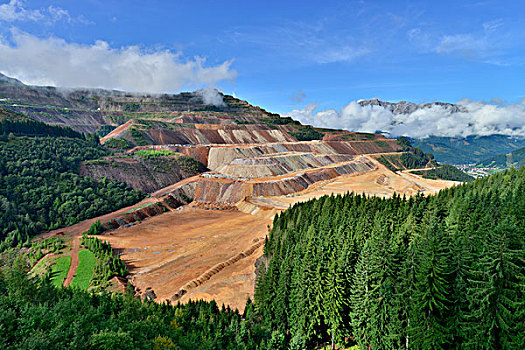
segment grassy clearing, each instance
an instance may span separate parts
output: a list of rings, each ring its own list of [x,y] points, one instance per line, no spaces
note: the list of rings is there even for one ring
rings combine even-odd
[[[87,250],[83,250],[79,252],[79,265],[76,274],[71,283],[70,286],[76,288],[82,289],[86,290],[89,286],[89,282],[92,278],[96,261],[95,255],[91,251]]]
[[[156,203],[146,203],[141,205],[130,209],[124,212],[123,214],[126,214],[134,212],[138,210],[152,205]]]
[[[71,256],[66,257],[62,257],[57,259],[55,263],[52,267],[51,274],[51,282],[57,287],[61,287],[68,273],[71,262]]]

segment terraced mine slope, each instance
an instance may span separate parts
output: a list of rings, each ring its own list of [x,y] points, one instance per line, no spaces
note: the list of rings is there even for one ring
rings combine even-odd
[[[403,170],[403,154],[411,161],[426,165],[432,161],[422,153],[412,152],[407,145],[380,135],[315,128],[265,111],[248,103],[217,92],[223,103],[207,105],[199,92],[168,95],[131,94],[117,91],[91,90],[61,90],[53,88],[28,86],[0,75],[0,103],[4,108],[17,111],[29,118],[55,125],[69,126],[80,132],[100,132],[102,144],[114,152],[109,156],[80,164],[80,174],[97,179],[117,179],[151,195],[133,206],[46,234],[50,236],[57,234],[72,236],[76,239],[99,219],[105,231],[103,236],[121,256],[130,273],[129,280],[134,286],[138,295],[159,301],[182,302],[195,298],[214,299],[242,310],[247,297],[253,295],[256,261],[261,256],[266,234],[274,216],[295,203],[318,196],[351,191],[383,196],[399,193],[409,195],[434,192],[455,183],[423,179],[419,176],[401,171],[394,173],[386,167]],[[68,276],[75,276],[77,266],[72,264]]]

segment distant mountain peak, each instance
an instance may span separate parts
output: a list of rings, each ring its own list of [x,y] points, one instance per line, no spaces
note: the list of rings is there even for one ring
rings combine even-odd
[[[420,104],[416,104],[412,102],[402,101],[395,103],[391,102],[383,101],[377,98],[374,98],[366,100],[362,99],[356,102],[362,106],[379,106],[391,111],[394,114],[409,114],[415,112],[416,110],[430,108],[435,107],[439,107],[449,113],[466,112],[466,110],[464,107],[454,104],[439,102],[426,103]]]

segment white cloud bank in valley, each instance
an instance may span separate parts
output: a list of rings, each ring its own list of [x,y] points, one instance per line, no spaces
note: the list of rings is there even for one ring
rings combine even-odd
[[[0,37],[0,71],[6,75],[16,78],[27,84],[66,87],[104,88],[130,91],[159,93],[164,92],[176,92],[183,88],[194,88],[202,86],[213,86],[222,81],[235,79],[238,73],[231,68],[233,60],[226,61],[218,65],[206,65],[206,59],[198,57],[188,60],[183,59],[181,53],[168,50],[146,51],[137,46],[130,46],[119,48],[112,48],[107,42],[97,41],[91,45],[71,43],[59,38],[40,38],[13,28],[9,38]]]
[[[471,135],[485,136],[495,134],[501,134],[516,137],[525,137],[525,100],[521,104],[503,105],[497,105],[463,99],[455,104],[465,108],[466,112],[453,112],[436,105],[429,108],[419,109],[409,114],[394,114],[390,111],[380,106],[362,106],[354,101],[339,110],[331,109],[317,112],[317,104],[310,104],[301,110],[294,110],[285,114],[305,124],[313,125],[317,127],[344,129],[352,131],[374,132],[378,131],[385,132],[392,136],[407,136],[415,138],[424,138],[432,135],[454,137],[465,137]]]

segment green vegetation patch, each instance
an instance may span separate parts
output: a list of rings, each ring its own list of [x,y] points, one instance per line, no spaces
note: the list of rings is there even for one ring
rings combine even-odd
[[[81,240],[82,245],[91,251],[96,256],[96,263],[93,272],[93,276],[90,280],[89,285],[101,289],[105,288],[109,286],[109,280],[114,276],[126,276],[128,273],[127,269],[118,255],[114,252],[109,243],[98,239],[98,238],[90,236],[84,233]]]
[[[412,147],[410,141],[404,137],[400,137],[397,142],[402,148],[403,152],[400,159],[403,166],[408,169],[412,169],[423,168],[429,166],[437,166],[437,162],[435,161],[434,156],[430,153],[425,153],[420,148]]]
[[[49,263],[52,258],[48,257],[45,258],[40,260],[37,264],[33,266],[29,273],[32,276],[42,276],[47,272],[47,267]]]
[[[99,127],[96,132],[99,136],[99,137],[103,137],[110,133],[112,131],[116,129],[116,126],[110,125],[103,125]]]
[[[208,170],[205,166],[194,158],[190,156],[182,156],[178,158],[177,158],[176,162],[181,168],[181,169],[187,173],[194,174],[196,174],[204,172]]]
[[[36,240],[32,241],[27,251],[27,256],[31,265],[33,265],[48,253],[57,253],[65,247],[64,242],[61,238],[55,237],[51,237],[46,239],[40,240]]]
[[[297,132],[289,132],[289,134],[296,138],[298,141],[302,141],[321,140],[323,137],[323,133],[318,131],[313,128],[309,127],[301,130]]]
[[[139,206],[132,208],[128,210],[123,213],[124,214],[132,213],[136,211],[150,206],[155,205],[155,203],[151,202],[153,203],[145,203]]]
[[[57,258],[55,264],[51,268],[51,273],[50,277],[52,284],[56,287],[62,286],[69,270],[71,262],[71,258],[72,257],[68,256]]]
[[[147,149],[143,150],[138,150],[133,153],[145,159],[172,156],[179,156],[182,154],[181,153],[170,150],[160,150]]]
[[[383,148],[390,148],[390,144],[388,142],[381,140],[377,141],[375,141],[375,144],[380,147]]]
[[[150,140],[145,136],[143,131],[136,128],[137,127],[134,127],[130,128],[130,133],[133,140],[136,145],[140,146],[144,146],[150,144],[151,144]]]
[[[79,252],[79,265],[77,269],[76,274],[72,281],[70,285],[71,287],[85,290],[89,287],[89,283],[93,275],[96,262],[96,257],[91,251],[87,250],[83,250]]]
[[[473,177],[453,166],[448,164],[444,164],[439,167],[426,171],[415,172],[425,178],[432,179],[438,179],[454,181],[467,182],[475,180]]]
[[[133,147],[133,144],[129,141],[125,139],[121,138],[112,138],[104,142],[104,146],[114,149],[129,149]]]
[[[262,119],[261,120],[268,125],[301,125],[301,123],[295,120],[294,120],[290,117],[282,117],[276,114],[271,114],[270,118],[266,118]]]
[[[395,155],[383,155],[376,159],[380,162],[380,163],[384,165],[390,170],[394,172],[401,170],[405,169],[404,168],[401,162],[400,157],[399,155],[393,156]]]

